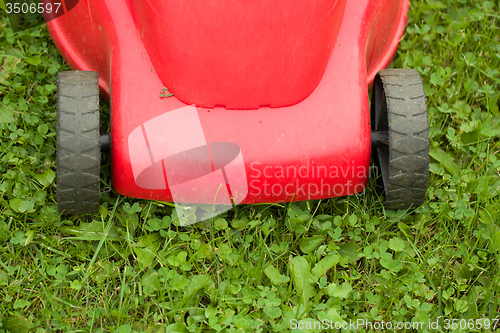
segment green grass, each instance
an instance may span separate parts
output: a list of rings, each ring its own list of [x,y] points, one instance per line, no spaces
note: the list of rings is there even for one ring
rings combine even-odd
[[[102,166],[103,190],[100,215],[73,217],[57,214],[55,199],[55,73],[68,69],[42,26],[13,34],[2,17],[0,29],[0,332],[255,332],[290,331],[292,318],[304,324],[325,319],[339,322],[362,319],[372,323],[425,322],[423,332],[472,332],[473,328],[446,330],[452,319],[467,320],[467,325],[494,325],[500,317],[500,143],[500,23],[499,1],[429,0],[412,2],[407,29],[393,66],[418,69],[424,80],[429,111],[431,147],[430,185],[427,203],[412,213],[384,210],[370,186],[368,195],[295,203],[241,206],[220,216],[216,221],[180,228],[168,204],[121,197],[109,188],[109,165]],[[441,329],[429,329],[428,323],[438,320]],[[110,109],[103,105],[104,123]],[[399,332],[416,332],[410,327]],[[475,331],[496,331],[484,328]]]

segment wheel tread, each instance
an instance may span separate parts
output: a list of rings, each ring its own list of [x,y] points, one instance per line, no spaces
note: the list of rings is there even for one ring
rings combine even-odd
[[[58,77],[57,110],[58,121],[57,126],[57,195],[58,211],[69,214],[82,214],[98,212],[99,198],[100,149],[99,144],[99,96],[98,75],[94,72],[71,71],[60,73]]]
[[[395,209],[405,209],[421,205],[425,200],[428,179],[429,155],[428,121],[425,95],[420,75],[415,70],[401,69],[382,70],[377,76],[375,84],[382,84],[387,107],[389,130],[389,168],[388,183],[385,195],[384,206]]]

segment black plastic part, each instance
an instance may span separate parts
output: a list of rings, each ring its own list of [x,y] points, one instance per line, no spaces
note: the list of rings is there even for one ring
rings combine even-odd
[[[384,147],[389,145],[389,132],[387,131],[372,131],[371,133],[371,137],[372,147]]]
[[[85,214],[98,212],[100,191],[99,190],[100,173],[99,92],[98,76],[96,72],[70,71],[58,73],[57,100],[57,203],[59,211],[69,214]]]
[[[110,137],[109,133],[105,133],[100,135],[99,144],[101,152],[104,152],[109,153],[111,150],[111,144]]]
[[[411,207],[415,208],[424,203],[428,182],[429,158],[429,128],[425,94],[421,78],[417,71],[409,69],[390,69],[381,71],[377,75],[373,84],[371,119],[372,133],[372,157],[377,168],[383,175],[378,178],[377,187],[378,192],[384,195],[384,206],[390,209],[406,209]],[[378,133],[388,133],[388,142],[384,142],[383,134]]]

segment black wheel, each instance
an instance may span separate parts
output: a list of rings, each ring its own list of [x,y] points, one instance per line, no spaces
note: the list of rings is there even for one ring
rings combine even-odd
[[[390,209],[406,209],[412,206],[415,208],[424,203],[427,188],[429,165],[429,129],[425,94],[421,78],[417,71],[408,69],[391,69],[381,71],[377,74],[373,85],[371,118],[372,136],[372,156],[377,170],[381,172],[382,176],[378,178],[377,190],[384,195],[384,206]]]
[[[99,118],[99,87],[98,76],[96,72],[70,71],[59,73],[57,93],[57,201],[58,211],[70,214],[85,214],[98,212],[99,201],[100,159],[100,150],[99,141],[100,137]]]

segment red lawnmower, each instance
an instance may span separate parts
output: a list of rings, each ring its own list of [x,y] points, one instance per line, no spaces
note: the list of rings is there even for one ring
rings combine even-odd
[[[377,179],[387,207],[403,209],[423,204],[427,187],[429,159],[428,121],[424,90],[419,74],[413,70],[399,69],[383,70],[389,63],[404,31],[409,0],[196,0],[174,1],[152,0],[80,0],[71,10],[47,23],[50,34],[65,60],[75,71],[60,73],[58,81],[57,168],[57,198],[59,210],[72,214],[97,212],[99,199],[100,151],[110,150],[112,158],[112,183],[115,190],[125,196],[187,204],[223,205],[283,202],[344,196],[360,192],[367,186],[371,158],[382,175]],[[99,93],[111,104],[111,132],[101,135],[99,123]],[[368,91],[373,83],[371,110]]]

